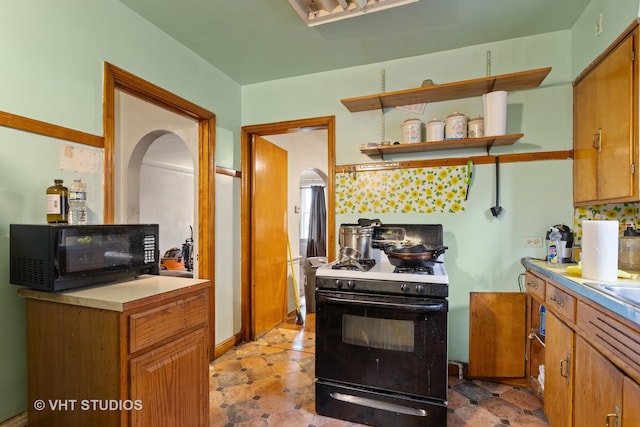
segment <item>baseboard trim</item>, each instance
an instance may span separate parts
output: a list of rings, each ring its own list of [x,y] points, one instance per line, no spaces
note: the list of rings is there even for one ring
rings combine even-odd
[[[27,411],[24,412],[14,417],[8,419],[2,422],[0,422],[0,427],[26,427],[28,424],[28,415]]]
[[[214,353],[214,359],[219,357],[235,346],[242,342],[240,333],[238,333],[226,340],[219,344],[215,346]]]

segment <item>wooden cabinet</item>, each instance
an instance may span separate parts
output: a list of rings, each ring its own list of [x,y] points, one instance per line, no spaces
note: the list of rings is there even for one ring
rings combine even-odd
[[[527,309],[527,326],[530,331],[527,349],[527,361],[530,365],[526,375],[537,375],[541,353],[545,369],[545,376],[543,397],[545,414],[552,426],[601,427],[627,427],[640,425],[640,326],[607,309],[545,275],[529,270],[525,274],[525,287],[528,303],[532,307]],[[546,334],[541,339],[539,335],[539,304],[546,307]]]
[[[623,375],[614,365],[586,342],[582,337],[578,337],[576,345],[576,372],[581,373],[575,377],[575,416],[573,425],[583,427],[590,427],[619,426],[622,408]]]
[[[29,290],[18,291],[27,299],[27,347],[29,426],[174,426],[178,425],[207,426],[209,418],[209,382],[208,367],[210,344],[208,331],[210,283],[206,281],[155,276],[150,278],[72,292],[51,294]],[[104,294],[118,297],[102,299]],[[145,294],[140,297],[127,297],[135,294]],[[112,292],[109,287],[123,288]]]
[[[552,310],[548,310],[546,317],[546,343],[544,359],[545,368],[544,395],[551,398],[544,398],[544,411],[549,421],[552,426],[570,426],[572,418],[572,398],[574,375],[574,358],[575,336],[574,332],[556,316]]]
[[[638,184],[636,170],[638,162],[638,68],[634,59],[637,49],[639,28],[635,27],[620,38],[574,82],[574,164],[573,168],[574,198],[574,205],[635,201],[639,201]]]

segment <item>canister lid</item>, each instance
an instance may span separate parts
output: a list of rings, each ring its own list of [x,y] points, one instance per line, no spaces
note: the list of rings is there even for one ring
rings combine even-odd
[[[479,116],[477,116],[471,120],[470,119],[470,123],[477,122],[482,122],[484,121],[483,117],[478,115]]]
[[[468,119],[464,114],[457,112],[455,112],[446,117],[448,118],[446,119],[461,118]]]
[[[434,118],[428,122],[427,121],[427,125],[430,124],[435,123],[433,124],[438,123],[438,124],[443,123],[443,121],[437,118]]]
[[[415,118],[409,118],[403,122],[403,125],[406,124],[422,123],[419,119]]]

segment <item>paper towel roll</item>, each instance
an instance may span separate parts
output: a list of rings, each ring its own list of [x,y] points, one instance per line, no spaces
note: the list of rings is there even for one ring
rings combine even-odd
[[[582,277],[589,279],[610,282],[614,282],[617,280],[618,264],[618,254],[619,224],[618,220],[584,220],[582,223]]]
[[[485,136],[497,136],[506,134],[507,101],[507,91],[495,91],[487,94],[483,95],[484,111],[484,130]]]

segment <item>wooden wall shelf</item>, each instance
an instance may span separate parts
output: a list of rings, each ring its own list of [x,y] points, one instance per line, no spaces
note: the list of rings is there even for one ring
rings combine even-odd
[[[424,142],[405,144],[368,146],[366,145],[361,146],[360,151],[369,156],[383,156],[386,154],[411,153],[433,151],[472,148],[486,148],[488,153],[493,146],[501,146],[512,145],[525,135],[523,133],[498,136],[493,136],[478,138],[471,138],[430,142]]]
[[[344,99],[340,100],[350,112],[357,112],[375,110],[400,106],[449,100],[478,96],[494,91],[507,90],[505,91],[527,89],[539,86],[551,70],[551,67],[537,69],[463,81],[435,85],[404,90]]]

